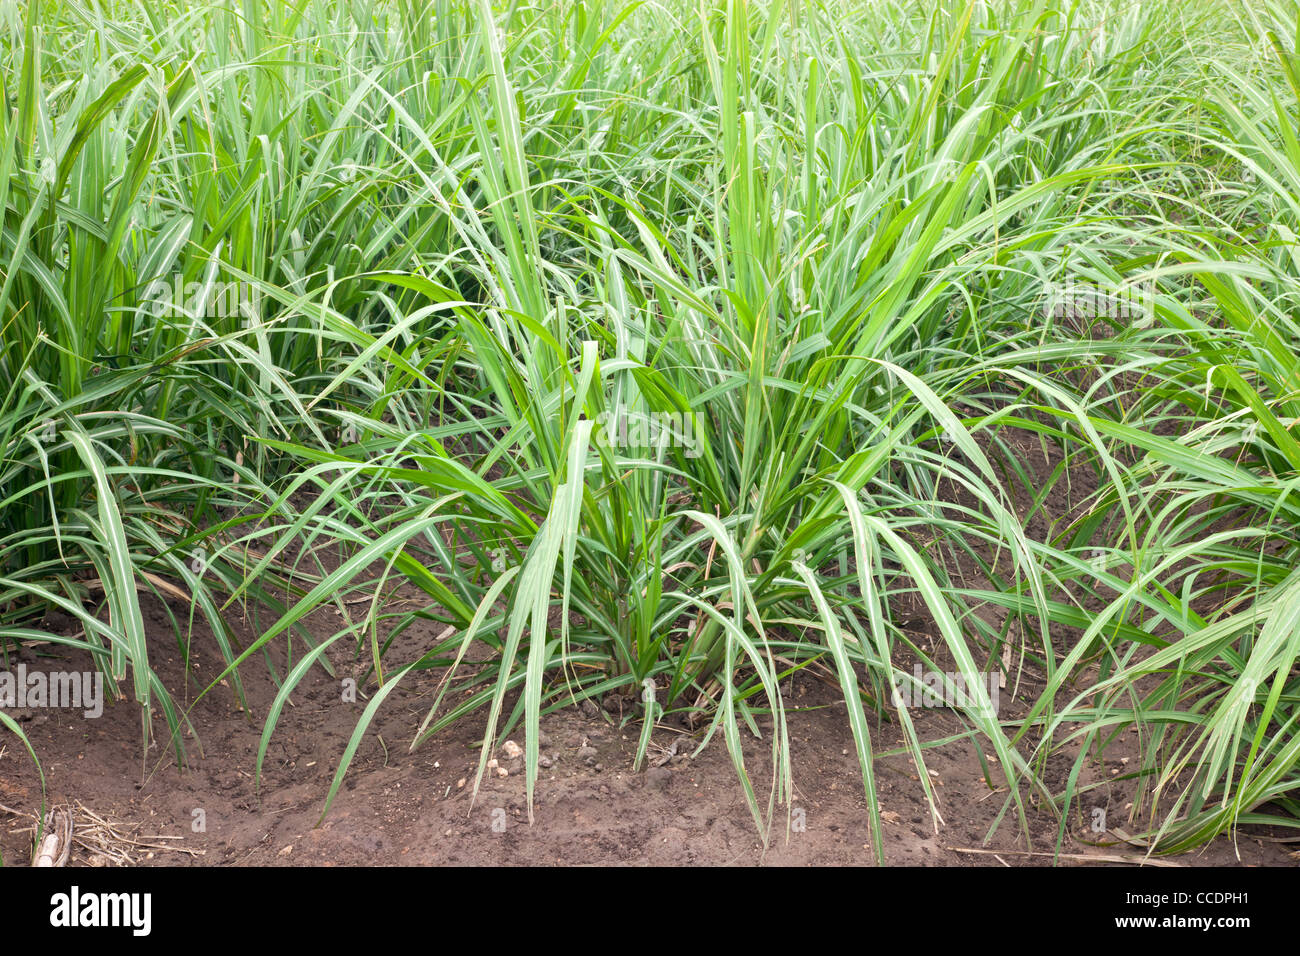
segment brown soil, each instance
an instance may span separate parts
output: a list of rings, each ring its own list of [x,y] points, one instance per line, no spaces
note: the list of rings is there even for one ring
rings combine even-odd
[[[71,865],[111,864],[94,846],[96,836],[125,859],[147,865],[557,864],[869,864],[870,827],[852,741],[837,690],[803,671],[790,687],[790,728],[795,790],[788,838],[782,813],[766,853],[720,735],[694,760],[685,746],[663,766],[632,772],[639,722],[623,726],[605,711],[572,707],[543,718],[544,753],[554,758],[538,782],[534,824],[528,824],[520,760],[500,759],[509,776],[489,775],[475,803],[470,799],[483,720],[472,718],[408,753],[438,677],[433,671],[408,677],[381,709],[328,816],[316,825],[338,760],[365,703],[343,703],[340,682],[353,663],[336,654],[337,680],[318,669],[298,688],[271,743],[260,793],[253,779],[261,722],[276,690],[264,665],[247,667],[246,686],[254,719],[239,710],[231,692],[222,688],[198,702],[191,715],[203,742],[188,741],[191,765],[182,773],[157,744],[149,751],[149,776],[141,783],[139,709],[129,702],[110,703],[98,720],[63,710],[32,711],[22,725],[43,763],[50,802],[76,805],[79,828],[90,835],[73,849]],[[1007,794],[986,785],[970,739],[926,751],[943,822],[936,833],[912,762],[904,754],[876,760],[886,861],[895,864],[977,866],[1050,863],[1050,857],[1030,856],[1011,811],[986,848],[982,843]],[[9,864],[26,862],[31,846],[30,818],[40,805],[40,784],[33,765],[10,734],[0,754],[0,804],[14,812],[0,813],[0,850]],[[1075,838],[1088,830],[1086,807],[1069,825],[1061,865],[1141,860],[1141,851],[1130,846],[1094,847]],[[28,669],[67,670],[87,666],[78,656],[49,645],[21,652]],[[746,761],[764,803],[770,780],[770,743],[746,733]],[[922,740],[961,732],[961,720],[947,709],[915,710]],[[1236,844],[1245,864],[1287,864],[1284,847],[1243,835]],[[1057,826],[1048,812],[1029,810],[1033,852],[1051,853]],[[1181,863],[1235,865],[1234,846],[1225,839]],[[160,648],[172,646],[165,610],[155,601],[144,604]],[[902,739],[895,725],[873,724],[873,744],[878,751],[897,749]],[[202,657],[194,668],[190,686],[204,686],[218,674],[213,657]],[[1093,802],[1119,814],[1126,792],[1096,790]],[[660,759],[681,729],[657,730],[650,760]],[[158,667],[169,687],[184,685],[176,654]],[[1101,780],[1121,764],[1091,770]],[[432,635],[407,634],[414,647]],[[116,831],[108,837],[90,813]]]
[[[655,733],[647,768],[632,770],[641,722],[585,704],[542,717],[542,753],[552,761],[538,780],[533,823],[528,822],[522,761],[496,754],[507,776],[489,773],[476,800],[471,799],[485,715],[473,715],[411,752],[407,749],[430,706],[440,674],[414,671],[386,700],[361,744],[331,811],[319,819],[335,770],[374,684],[354,703],[344,702],[343,679],[365,675],[341,640],[328,651],[335,677],[316,667],[296,690],[270,743],[260,790],[253,778],[262,722],[276,691],[266,665],[252,658],[242,672],[251,714],[239,710],[233,691],[223,686],[196,703],[190,716],[202,739],[186,741],[190,762],[185,770],[156,742],[142,773],[139,708],[128,702],[109,703],[98,720],[70,710],[35,710],[19,716],[45,771],[48,803],[72,805],[81,839],[74,847],[70,865],[105,865],[125,861],[147,865],[566,864],[870,864],[874,857],[860,770],[839,690],[807,669],[785,683],[794,787],[789,809],[779,808],[766,851],[720,733],[694,758],[701,736],[670,720]],[[1051,811],[1026,806],[1028,840],[1000,778],[987,782],[974,737],[925,750],[940,822],[937,826],[897,724],[871,720],[885,859],[890,864],[956,866],[1040,865],[1053,862],[1059,823]],[[1140,783],[1128,771],[1138,743],[1135,737],[1107,748],[1105,764],[1089,759],[1079,779],[1085,805],[1072,807],[1057,862],[1066,866],[1143,862],[1143,850],[1123,842],[1098,847],[1089,825],[1100,807],[1109,826],[1139,830],[1127,817]],[[1008,482],[1029,535],[1049,538],[1097,488],[1092,476],[1072,474],[1035,507],[1036,490],[1049,486],[1061,456],[1022,434],[1006,433],[1035,487]],[[26,863],[32,851],[32,817],[41,807],[41,781],[19,741],[0,729],[0,851],[6,864]],[[214,643],[201,622],[195,625],[190,675],[185,675],[167,611],[157,599],[143,599],[158,674],[170,689],[189,687],[189,701],[221,673]],[[1287,845],[1247,831],[1170,862],[1176,865],[1295,865]],[[1019,657],[1001,694],[1001,718],[1023,716],[1044,680]],[[52,644],[25,648],[7,667],[78,671],[89,666],[85,657]],[[743,728],[746,766],[764,806],[771,786],[770,720],[759,740]],[[941,708],[912,709],[922,741],[959,737],[967,728],[956,712]],[[910,640],[943,663],[941,642],[926,616],[895,608]],[[405,664],[434,643],[434,626],[416,625],[400,636],[385,660]],[[1078,751],[1076,746],[1049,758],[1043,775],[1053,789],[1063,788]],[[990,586],[968,557],[950,571],[968,587]],[[321,639],[338,629],[339,619],[321,611],[308,622]],[[998,629],[1006,612],[984,607],[974,612]],[[246,647],[255,631],[243,620],[232,623]],[[1062,631],[1053,635],[1059,654],[1078,636]],[[269,654],[278,674],[285,674],[282,643]],[[980,557],[992,565],[1007,560],[987,550]],[[157,715],[154,732],[166,739],[166,725]],[[185,622],[188,610],[176,604],[171,612]]]

